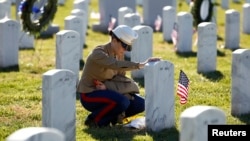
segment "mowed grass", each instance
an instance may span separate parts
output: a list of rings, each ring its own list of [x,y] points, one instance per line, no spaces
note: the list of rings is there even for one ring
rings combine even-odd
[[[217,71],[206,74],[201,74],[197,73],[197,56],[196,58],[197,47],[193,46],[193,53],[180,55],[175,53],[173,45],[163,41],[163,35],[159,32],[155,32],[153,36],[153,56],[157,56],[174,64],[175,88],[177,84],[179,75],[179,70],[182,69],[188,76],[191,81],[188,100],[187,104],[183,105],[179,104],[179,98],[175,93],[175,127],[158,132],[157,133],[144,130],[130,130],[120,126],[109,128],[101,128],[97,129],[89,128],[83,125],[85,119],[89,112],[82,108],[80,102],[76,100],[76,141],[95,140],[127,140],[146,141],[157,140],[178,141],[180,125],[180,114],[186,109],[192,106],[199,105],[204,105],[215,106],[223,110],[226,115],[227,124],[250,124],[250,114],[237,117],[231,115],[231,76],[232,54],[233,51],[223,48],[225,35],[225,10],[218,6],[217,11],[218,35],[223,40],[218,40],[217,45],[218,52],[217,59]],[[19,50],[19,71],[7,70],[0,70],[0,141],[4,141],[10,134],[19,129],[27,127],[37,127],[42,126],[42,77],[43,73],[55,68],[55,59],[56,35],[51,38],[35,40],[35,49],[27,50]],[[88,54],[96,45],[103,44],[109,41],[108,35],[92,31],[91,27],[94,22],[98,22],[98,20],[89,18],[89,26],[86,39],[86,47],[83,52],[84,61]],[[62,31],[64,28],[64,18],[69,15],[73,7],[73,1],[67,0],[65,6],[59,6],[53,23],[58,24]],[[240,34],[240,47],[250,49],[250,35]],[[93,11],[98,12],[98,0],[91,0],[89,10],[89,14]],[[241,14],[241,24],[242,22],[242,4],[230,3],[230,8],[238,10]],[[182,2],[182,7],[178,6],[178,11],[188,11],[188,7],[186,3]],[[143,85],[140,85],[141,94],[144,95],[145,93]],[[12,14],[14,19],[15,8],[13,4],[12,9]],[[143,11],[142,7],[136,7],[140,13]],[[195,41],[196,34],[192,37]]]

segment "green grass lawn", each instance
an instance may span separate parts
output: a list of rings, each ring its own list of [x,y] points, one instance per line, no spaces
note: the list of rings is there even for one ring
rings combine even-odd
[[[191,81],[188,100],[187,104],[183,105],[179,104],[179,97],[175,94],[175,127],[170,129],[166,129],[160,132],[156,133],[143,130],[139,131],[135,130],[129,130],[121,126],[110,128],[105,128],[95,129],[89,128],[83,125],[84,120],[89,112],[83,109],[78,99],[76,102],[76,137],[77,141],[93,140],[133,140],[140,141],[149,140],[147,141],[156,140],[178,141],[180,122],[180,114],[186,109],[192,106],[199,105],[204,105],[215,106],[223,110],[226,115],[227,124],[250,124],[250,115],[244,115],[240,117],[235,117],[231,115],[231,73],[232,51],[227,49],[223,48],[224,43],[225,17],[225,10],[218,7],[217,11],[218,35],[223,38],[217,42],[218,49],[217,62],[217,71],[207,74],[201,74],[197,73],[197,60],[196,56],[188,54],[183,56],[175,53],[173,45],[163,41],[163,34],[158,32],[153,34],[153,56],[158,56],[165,60],[172,62],[174,64],[175,76],[175,86],[177,85],[179,70],[182,69],[188,76]],[[0,71],[0,141],[4,141],[6,137],[15,131],[22,128],[34,126],[41,126],[42,122],[42,88],[41,90],[43,73],[55,68],[55,35],[52,38],[35,40],[35,49],[19,51],[19,71]],[[91,31],[91,25],[99,20],[90,19],[86,40],[87,47],[83,51],[83,56],[85,61],[87,55],[96,45],[103,44],[109,41],[109,36],[101,33]],[[61,30],[64,29],[64,18],[69,15],[73,7],[73,0],[67,0],[65,6],[59,6],[53,23],[58,24]],[[240,43],[240,47],[250,49],[250,35],[241,34]],[[98,12],[98,0],[91,0],[89,12],[93,11]],[[242,20],[242,4],[238,4],[230,3],[230,7],[241,12],[241,22]],[[178,11],[188,11],[188,6],[184,2],[180,8],[178,5]],[[141,85],[141,94],[144,95],[144,89]],[[142,7],[137,7],[138,11],[143,12]],[[15,9],[12,5],[12,15],[14,15]],[[193,46],[193,51],[197,52],[197,47]]]

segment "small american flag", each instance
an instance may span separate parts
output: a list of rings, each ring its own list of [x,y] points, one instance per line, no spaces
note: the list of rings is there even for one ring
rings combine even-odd
[[[174,23],[173,28],[171,35],[172,41],[175,48],[176,48],[176,47],[178,40],[178,27],[177,23]]]
[[[179,81],[178,83],[177,94],[180,98],[180,102],[181,104],[185,104],[187,102],[188,94],[189,84],[189,80],[186,74],[181,70],[180,69]]]
[[[115,26],[116,22],[116,18],[115,18],[111,16],[110,19],[108,29],[108,31],[114,30],[113,29]]]
[[[162,23],[162,19],[161,16],[158,15],[156,19],[154,25],[155,23],[155,29],[156,31],[160,31]]]

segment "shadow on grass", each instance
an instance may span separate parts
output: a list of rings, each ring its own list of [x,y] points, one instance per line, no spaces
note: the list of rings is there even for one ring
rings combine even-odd
[[[192,52],[178,52],[177,50],[176,54],[181,57],[196,57],[197,55],[197,53],[195,52],[190,51]]]
[[[225,53],[219,50],[217,50],[217,56],[221,56],[221,57],[225,56]]]
[[[35,48],[33,47],[28,47],[30,48],[25,47],[27,48],[23,47],[19,47],[21,48],[18,50],[23,51],[35,51]]]
[[[221,80],[224,76],[223,75],[220,71],[211,71],[213,72],[201,73],[200,71],[199,75],[200,74],[206,78],[212,81],[217,81]]]
[[[121,125],[113,127],[97,128],[88,128],[81,130],[84,132],[92,136],[92,138],[96,139],[97,140],[110,140],[129,141],[134,140],[134,137],[138,135],[139,136],[146,136],[144,137],[140,137],[138,138],[143,138],[143,140],[147,140],[147,138],[160,141],[161,140],[165,140],[178,141],[179,133],[177,129],[175,128],[164,129],[164,130],[157,132],[148,131],[145,129],[141,130],[130,128],[124,127]]]
[[[148,134],[152,137],[154,141],[166,140],[167,141],[178,141],[179,139],[179,131],[175,128],[168,128],[170,129],[165,129],[159,132],[151,132],[153,131],[146,133]]]
[[[176,52],[176,54],[180,57],[196,57],[197,55],[197,53],[195,52],[184,52],[186,53],[182,52]],[[217,50],[217,56],[225,56],[225,53],[219,50]]]
[[[236,1],[233,3],[238,4],[239,4],[239,5],[243,3],[240,1]]]
[[[39,39],[49,39],[53,38],[53,34],[41,34],[36,37],[34,38]]]
[[[117,127],[111,127],[93,128],[89,128],[83,129],[83,133],[84,132],[90,135],[96,140],[105,140],[109,141],[113,140],[124,141],[129,141],[133,140],[134,136],[137,135],[146,135],[146,134],[145,130],[141,130],[131,129],[120,126],[115,126]]]
[[[237,115],[231,115],[236,118],[237,118],[241,121],[247,124],[248,125],[250,125],[250,112],[249,114]]]
[[[217,40],[222,41],[224,40],[223,37],[222,37],[218,35],[217,36]]]
[[[19,65],[13,65],[15,66],[11,66],[3,68],[0,67],[0,72],[18,72],[19,70]]]
[[[200,71],[199,75],[200,74],[206,78],[212,81],[219,81],[225,76],[219,71],[211,71],[213,72],[201,73]],[[144,80],[145,82],[144,78],[133,78],[134,81],[138,83],[139,86],[144,88],[145,87],[144,84]]]

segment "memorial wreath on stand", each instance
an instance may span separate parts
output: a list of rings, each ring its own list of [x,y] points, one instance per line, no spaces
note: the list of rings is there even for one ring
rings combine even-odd
[[[22,30],[31,34],[35,36],[40,35],[41,32],[44,31],[53,20],[56,12],[57,10],[57,0],[41,0],[37,1],[40,3],[36,3],[37,0],[24,0],[20,3],[19,8],[19,13],[22,25]]]
[[[212,18],[213,14],[213,5],[212,0],[192,0],[191,4],[192,2],[191,12],[193,16],[194,20],[194,26],[197,27],[200,23],[205,22],[210,22]]]

